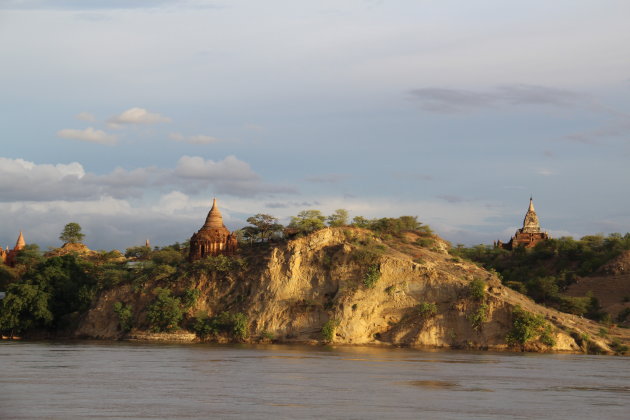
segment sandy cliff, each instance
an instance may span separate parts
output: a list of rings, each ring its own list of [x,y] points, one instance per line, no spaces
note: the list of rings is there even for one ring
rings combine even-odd
[[[497,277],[473,264],[454,258],[447,253],[443,242],[436,237],[431,248],[416,246],[408,241],[381,241],[365,230],[348,228],[325,229],[280,245],[242,253],[248,268],[228,273],[212,272],[196,272],[173,287],[176,294],[190,287],[201,290],[201,296],[188,315],[204,313],[212,316],[224,311],[245,313],[249,323],[249,340],[256,341],[264,337],[279,342],[326,342],[323,326],[332,327],[332,342],[340,344],[375,344],[507,350],[506,337],[513,326],[513,310],[517,305],[531,313],[542,315],[549,323],[555,343],[552,348],[535,339],[524,346],[528,350],[549,350],[579,352],[588,347],[592,351],[610,352],[609,342],[614,338],[628,343],[630,337],[623,331],[610,331],[606,338],[597,336],[601,326],[593,322],[537,305],[527,297],[501,285]],[[130,284],[103,292],[81,323],[76,335],[84,337],[119,338],[121,334],[112,307],[116,300],[130,304],[134,307],[134,330],[127,336],[147,338],[146,308],[153,298],[151,289],[163,283],[150,281],[140,290],[135,291]],[[470,284],[475,279],[484,280],[487,286],[484,299],[473,299],[470,294]],[[369,275],[377,279],[372,287],[366,286],[365,281]],[[180,333],[178,337],[187,341],[194,336]]]

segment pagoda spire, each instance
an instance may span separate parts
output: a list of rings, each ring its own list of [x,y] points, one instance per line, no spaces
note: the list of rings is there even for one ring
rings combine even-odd
[[[26,245],[22,231],[20,231],[20,233],[16,242],[16,244],[14,250],[18,251],[24,249]]]
[[[203,228],[220,228],[225,227],[223,221],[222,216],[217,204],[217,199],[213,197],[213,204],[211,209],[207,216],[206,221]]]
[[[526,213],[523,224],[523,228],[520,231],[523,233],[540,233],[540,226],[538,218],[534,208],[533,201],[532,197],[530,197],[530,201],[527,213]]]

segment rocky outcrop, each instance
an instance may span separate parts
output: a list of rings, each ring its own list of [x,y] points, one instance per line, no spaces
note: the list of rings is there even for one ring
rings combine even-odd
[[[528,298],[502,285],[496,276],[473,264],[454,258],[437,247],[427,248],[415,247],[413,253],[406,252],[410,245],[381,241],[365,230],[348,228],[323,229],[311,235],[257,251],[242,251],[248,262],[247,268],[226,273],[207,271],[193,273],[174,288],[175,295],[190,287],[200,290],[201,296],[188,313],[189,317],[202,313],[214,316],[224,311],[246,314],[249,324],[249,341],[271,339],[275,342],[296,342],[441,347],[504,350],[508,349],[506,337],[512,328],[514,308],[518,306],[545,319],[555,344],[549,347],[537,339],[515,349],[580,352],[589,343],[605,352],[610,350],[606,340],[597,338],[598,324],[537,305]],[[131,334],[139,337],[146,328],[146,308],[152,298],[151,288],[162,284],[157,282],[135,291],[128,285],[103,292],[81,323],[76,335],[103,338],[121,337],[112,305],[119,300],[134,307],[134,329]],[[482,298],[470,296],[472,281],[486,285]],[[628,340],[627,334],[619,333],[622,340]]]

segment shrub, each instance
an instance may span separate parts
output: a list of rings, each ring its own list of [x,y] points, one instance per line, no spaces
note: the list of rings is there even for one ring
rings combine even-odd
[[[369,266],[365,274],[363,279],[363,283],[367,288],[371,288],[375,287],[376,282],[380,279],[381,274],[380,272],[380,268],[378,264],[374,264]]]
[[[197,289],[187,289],[181,298],[182,304],[184,308],[184,309],[188,310],[193,307],[199,298],[201,294],[201,291]]]
[[[437,305],[434,303],[430,303],[424,302],[416,306],[415,310],[418,315],[422,318],[426,319],[432,317],[436,315],[438,311]]]
[[[420,247],[428,248],[434,245],[435,244],[435,240],[431,238],[420,238],[415,241],[415,244]]]
[[[588,312],[591,304],[591,298],[587,297],[578,297],[564,296],[560,295],[558,298],[559,304],[559,308],[561,311],[581,316]]]
[[[240,338],[246,338],[248,335],[248,323],[247,316],[244,314],[239,312],[235,314],[231,314],[229,320],[229,324],[231,332],[235,337]]]
[[[119,327],[121,331],[126,332],[130,331],[132,327],[132,321],[133,311],[131,305],[127,305],[121,302],[114,302],[113,309],[118,318],[119,323]]]
[[[167,265],[176,266],[184,260],[184,257],[182,253],[175,250],[167,249],[153,252],[150,258],[154,262],[159,265]]]
[[[470,297],[476,301],[480,301],[484,300],[485,296],[486,288],[486,283],[483,279],[475,278],[469,285],[468,289]]]
[[[368,238],[361,241],[358,241],[354,244],[358,247],[352,251],[351,258],[356,262],[363,265],[376,264],[379,258],[384,252],[386,248],[383,244],[379,243],[371,238]]]
[[[522,347],[529,342],[537,339],[542,343],[550,347],[556,344],[553,337],[551,325],[540,315],[536,315],[523,310],[520,306],[516,306],[513,311],[513,323],[512,328],[506,337],[507,343],[512,346],[519,345]]]
[[[274,334],[266,330],[265,330],[261,332],[261,338],[267,340],[273,340],[274,338]]]
[[[518,281],[508,281],[504,284],[508,287],[522,294],[527,294],[527,287],[522,282]]]
[[[183,313],[181,307],[181,303],[179,299],[172,296],[170,290],[157,287],[154,291],[156,297],[149,307],[148,309],[147,318],[151,326],[151,331],[158,332],[170,331],[176,328],[183,317]]]
[[[466,317],[471,323],[472,328],[477,331],[481,329],[482,325],[487,321],[488,309],[488,305],[484,303],[478,305],[480,306]]]
[[[192,331],[196,333],[197,336],[204,338],[210,335],[216,335],[218,332],[214,323],[210,322],[212,318],[201,316],[199,317],[195,317],[192,326]]]
[[[127,248],[124,255],[128,258],[132,258],[142,260],[148,260],[152,252],[150,247],[144,246],[137,246],[133,247]]]
[[[239,270],[245,267],[246,263],[245,260],[238,258],[234,258],[223,255],[218,255],[216,256],[211,256],[195,261],[192,267],[195,272],[207,271],[208,272],[229,272]]]
[[[242,339],[246,338],[248,335],[248,320],[246,315],[242,313],[232,313],[223,311],[218,316],[210,318],[206,317],[196,317],[193,326],[193,331],[202,338],[211,335],[216,335],[221,332],[230,334],[237,338]]]
[[[628,307],[626,307],[619,313],[617,317],[617,321],[620,323],[622,323],[626,321],[630,315],[630,308]]]
[[[620,354],[622,355],[629,351],[629,347],[626,345],[622,344],[620,340],[616,337],[610,344],[611,349],[616,353],[614,354]]]
[[[332,342],[334,338],[336,330],[336,328],[340,325],[340,321],[339,321],[335,319],[329,319],[323,326],[321,332],[323,339],[328,342]]]

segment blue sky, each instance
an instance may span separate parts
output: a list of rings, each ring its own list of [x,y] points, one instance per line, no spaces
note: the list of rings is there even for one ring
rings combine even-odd
[[[543,227],[556,236],[630,231],[628,183],[630,176],[630,36],[627,26],[630,8],[628,1],[317,1],[64,1],[0,0],[0,93],[0,213],[0,245],[12,245],[21,228],[28,240],[44,247],[60,245],[56,239],[66,222],[79,222],[87,235],[86,244],[95,249],[125,248],[149,240],[158,246],[185,240],[201,226],[213,196],[218,196],[228,228],[239,228],[254,213],[270,213],[284,220],[304,209],[317,208],[328,214],[340,207],[366,217],[415,215],[453,243],[475,244],[507,239],[521,223],[532,193]]]

